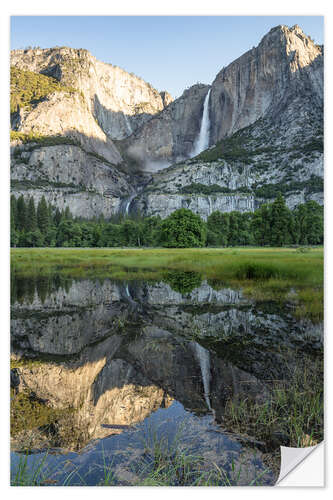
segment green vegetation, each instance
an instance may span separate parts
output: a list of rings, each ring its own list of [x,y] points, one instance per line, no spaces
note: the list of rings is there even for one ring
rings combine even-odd
[[[248,135],[247,134],[249,127],[247,127],[229,137],[227,137],[216,143],[215,147],[206,150],[200,153],[196,158],[200,160],[210,162],[222,159],[229,161],[240,161],[246,164],[252,163],[251,162],[252,157],[268,150],[268,148],[252,151],[244,147],[244,144],[247,144]]]
[[[15,395],[13,393],[10,408],[10,431],[13,438],[23,431],[25,432],[39,427],[48,426],[59,419],[67,410],[58,410],[46,405],[44,401],[39,400],[32,392],[23,391]]]
[[[10,112],[13,113],[17,111],[19,107],[24,107],[30,109],[34,105],[42,101],[50,94],[54,92],[59,92],[63,91],[72,93],[77,91],[72,87],[64,86],[54,78],[38,73],[19,69],[15,67],[11,67],[10,76]]]
[[[189,210],[184,208],[175,211],[168,217],[160,223],[160,239],[163,247],[182,248],[201,247],[205,246],[206,240],[206,226],[204,222],[200,217]]]
[[[319,322],[323,316],[323,255],[321,249],[308,251],[304,246],[321,244],[323,240],[323,208],[311,200],[291,211],[286,206],[283,198],[280,194],[273,204],[262,205],[255,213],[227,213],[213,212],[206,223],[190,211],[183,209],[176,211],[163,221],[157,217],[141,218],[116,217],[109,221],[103,219],[88,221],[73,218],[68,208],[61,212],[46,203],[45,198],[40,199],[37,210],[32,199],[26,203],[24,197],[11,197],[11,245],[23,247],[103,247],[84,251],[68,249],[65,258],[62,250],[12,250],[12,271],[18,276],[41,277],[59,273],[70,277],[89,276],[112,277],[122,279],[158,279],[164,276],[175,290],[184,292],[191,289],[192,283],[203,277],[243,288],[246,295],[258,301],[286,301],[291,288],[297,291],[294,301],[294,314],[298,317],[307,317]],[[177,251],[170,248],[203,247],[206,241],[208,245],[223,246],[253,245],[282,247],[286,245],[303,245],[300,249],[287,249],[279,251],[270,249],[239,250],[223,249]],[[131,246],[143,247],[163,245],[169,250],[108,250],[104,247]],[[178,277],[165,275],[170,271],[179,271]]]
[[[178,430],[174,439],[170,444],[165,437],[158,437],[155,429],[150,429],[145,441],[145,454],[143,458],[136,463],[134,467],[139,479],[135,484],[138,486],[235,486],[240,485],[243,465],[241,456],[237,464],[232,461],[229,474],[213,461],[193,453],[182,446],[179,439],[181,432],[181,426]],[[248,485],[259,485],[263,484],[263,477],[268,470],[258,472],[257,476],[250,480]]]
[[[266,184],[259,187],[253,186],[254,192],[255,195],[260,198],[274,198],[280,193],[284,194],[293,191],[301,191],[305,190],[306,193],[311,193],[322,192],[324,188],[324,183],[322,178],[314,175],[312,175],[310,179],[305,181],[299,182],[294,181],[292,182],[283,182],[275,184]]]
[[[210,185],[209,186],[199,183],[193,183],[180,189],[180,193],[189,194],[203,194],[208,195],[216,193],[227,193],[225,194],[238,192],[247,193],[251,193],[251,189],[246,187],[241,187],[237,189],[233,190],[227,187],[220,186],[216,184]]]
[[[274,139],[274,130],[269,123],[267,124],[264,119],[258,119],[255,123],[236,132],[232,135],[221,140],[214,146],[200,153],[195,159],[207,162],[211,162],[219,160],[225,160],[231,162],[237,161],[245,165],[250,165],[256,166],[256,162],[255,157],[267,154],[271,155],[288,154],[290,158],[301,158],[306,155],[316,152],[323,153],[323,139],[322,126],[318,130],[318,135],[314,136],[306,143],[301,140],[295,141],[294,145],[290,147],[279,146],[261,146],[270,143],[270,139]],[[279,161],[276,155],[275,160]],[[259,137],[258,132],[261,134]]]
[[[233,194],[240,193],[252,194],[259,198],[272,199],[278,196],[280,193],[285,195],[286,194],[295,191],[303,191],[307,194],[322,192],[324,188],[324,183],[322,178],[314,175],[311,175],[310,179],[300,182],[286,180],[282,182],[273,184],[266,184],[259,186],[255,183],[250,187],[242,186],[236,189],[233,189],[215,184],[209,186],[198,183],[194,183],[180,188],[179,192],[183,194],[196,194],[211,195],[217,193]]]
[[[256,245],[260,246],[317,245],[323,243],[323,208],[312,200],[300,205],[292,211],[287,208],[281,194],[272,204],[264,204],[254,212],[241,213],[236,211],[228,213],[214,212],[208,218],[207,223],[189,210],[183,209],[177,210],[164,220],[159,217],[143,217],[139,215],[132,218],[116,215],[106,222],[103,217],[91,220],[74,219],[69,210],[61,211],[47,204],[43,197],[39,202],[37,208],[37,226],[29,220],[33,219],[34,201],[20,196],[17,200],[13,194],[11,200],[11,246],[28,247],[45,246],[56,247],[151,247],[162,246],[166,247],[227,246],[239,246]],[[38,215],[42,203],[44,212],[44,223]],[[26,219],[27,206],[30,206],[31,216]]]
[[[77,140],[70,138],[72,137],[58,135],[50,136],[46,136],[31,132],[29,133],[24,133],[10,130],[10,141],[19,141],[23,143],[36,143],[36,145],[29,147],[29,152],[38,147],[46,146],[63,145],[71,145],[80,146]],[[20,154],[20,151],[15,154]]]
[[[263,403],[246,398],[240,401],[229,401],[226,407],[223,425],[237,434],[242,434],[263,442],[267,452],[278,448],[283,440],[286,446],[295,447],[313,446],[323,440],[323,414],[324,410],[323,387],[323,358],[313,360],[302,353],[301,359],[296,358],[296,362],[291,362],[287,365],[290,372],[284,381],[273,381],[270,388],[271,394]],[[290,354],[295,360],[295,352]]]
[[[171,271],[173,272],[168,272],[163,275],[163,280],[169,284],[173,290],[177,291],[183,295],[190,292],[194,289],[200,287],[202,280],[201,275],[195,272],[191,271]]]

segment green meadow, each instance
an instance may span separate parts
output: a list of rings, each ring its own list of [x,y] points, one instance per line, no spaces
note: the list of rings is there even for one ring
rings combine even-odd
[[[323,247],[307,248],[231,248],[161,249],[151,249],[91,248],[87,249],[69,248],[11,248],[11,269],[14,276],[31,277],[48,276],[59,274],[72,278],[107,278],[127,280],[141,279],[146,280],[162,280],[169,272],[195,273],[202,279],[207,279],[211,285],[217,289],[226,286],[241,288],[246,296],[258,301],[270,301],[287,302],[294,305],[293,310],[295,316],[300,318],[307,317],[313,321],[321,321],[323,317]]]

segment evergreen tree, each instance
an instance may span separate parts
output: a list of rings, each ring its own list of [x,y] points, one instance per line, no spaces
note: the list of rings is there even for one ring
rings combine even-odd
[[[136,222],[131,219],[126,219],[120,227],[121,229],[120,233],[123,244],[127,246],[136,246],[140,247],[142,245],[143,233],[143,226],[140,220]]]
[[[62,215],[59,209],[60,208],[56,208],[54,216],[54,222],[56,226],[60,226],[59,225],[62,219]]]
[[[230,246],[235,246],[240,243],[239,242],[239,221],[240,223],[239,213],[235,211],[234,211],[229,214],[229,227],[228,242]]]
[[[27,211],[26,230],[34,232],[37,228],[37,219],[34,201],[33,197],[30,197],[28,204]]]
[[[25,230],[26,223],[27,211],[26,204],[23,195],[22,195],[18,198],[17,203],[17,230],[21,232]]]
[[[143,219],[142,240],[142,246],[158,246],[159,242],[160,227],[162,219],[158,216],[154,216]]]
[[[207,242],[209,245],[220,246],[227,246],[228,242],[229,233],[230,227],[230,218],[228,213],[222,213],[218,211],[215,211],[208,217],[207,222],[207,227],[208,231],[207,236]]]
[[[10,246],[12,247],[16,247],[17,243],[18,243],[19,237],[18,233],[16,229],[17,225],[17,203],[16,199],[14,195],[11,195],[10,204]]]
[[[68,247],[79,247],[81,244],[82,233],[81,229],[80,224],[75,222],[71,220],[67,220],[63,219],[59,225],[57,233],[57,246]]]
[[[254,239],[254,243],[260,246],[270,245],[271,233],[271,205],[267,204],[263,204],[253,215],[251,225],[251,232]]]
[[[314,245],[323,243],[324,222],[323,217],[323,208],[317,203],[313,201],[309,201],[304,204],[299,205],[294,211],[294,224],[299,236],[299,243],[302,245],[312,244]]]
[[[291,243],[291,236],[290,232],[291,224],[291,213],[287,206],[286,207],[285,201],[281,193],[279,193],[276,199],[273,203],[271,207],[271,233],[270,244],[273,246],[279,246],[287,245]]]
[[[49,245],[44,245],[45,241],[41,232],[37,227],[34,231],[29,231],[25,233],[24,234],[23,246],[30,247],[38,247],[47,246]]]
[[[13,223],[12,220],[12,215],[11,217],[10,234],[10,246],[12,247],[16,247],[18,243],[19,239],[19,235],[15,228]]]
[[[68,206],[67,206],[64,212],[63,218],[66,220],[72,220],[73,218],[73,217]]]
[[[323,212],[323,208],[319,204],[311,200],[305,203],[307,212],[306,223],[308,238],[308,243],[312,245],[323,244],[324,221]]]
[[[17,201],[15,196],[13,195],[11,195],[10,202],[10,216],[11,228],[16,229],[17,229]]]
[[[197,215],[186,209],[177,210],[163,221],[160,217],[124,217],[117,214],[111,217],[108,223],[102,218],[95,218],[94,220],[74,219],[68,207],[64,212],[47,205],[44,197],[40,200],[36,212],[33,197],[29,199],[27,205],[22,195],[16,200],[15,196],[10,196],[11,212],[10,216],[11,228],[11,246],[82,246],[86,247],[153,246],[181,247],[202,246],[206,243],[213,246],[240,245],[264,245],[281,246],[290,244],[313,245],[322,244],[324,235],[323,207],[311,200],[297,207],[291,212],[287,207],[281,194],[272,204],[265,204],[253,213],[244,213],[236,212],[226,213],[214,212],[208,218],[206,223]]]
[[[42,234],[46,234],[48,230],[49,226],[49,212],[47,204],[44,196],[43,196],[38,204],[37,211],[37,221],[38,227],[40,230]]]

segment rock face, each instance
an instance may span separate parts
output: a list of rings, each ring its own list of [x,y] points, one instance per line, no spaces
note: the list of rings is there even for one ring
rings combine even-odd
[[[97,217],[101,214],[108,217],[115,213],[119,212],[123,197],[131,195],[134,191],[133,185],[136,178],[124,173],[108,162],[98,158],[93,154],[87,152],[80,146],[62,144],[44,147],[37,143],[12,145],[11,152],[11,163],[12,167],[11,180],[11,192],[17,197],[22,194],[25,198],[33,196],[37,204],[43,195],[48,202],[62,210],[68,206],[74,216],[85,217]]]
[[[294,27],[278,26],[265,35],[258,46],[250,50],[218,73],[212,85],[211,98],[211,144],[215,144],[221,138],[249,125],[266,115],[281,115],[289,107],[293,107],[301,102],[318,107],[322,106],[323,90],[322,67],[322,48],[305,35],[299,26]],[[294,116],[295,122],[298,116]]]
[[[66,94],[62,92],[56,92],[48,97],[46,101],[40,103],[30,112],[22,116],[19,127],[19,132],[26,134],[30,133],[45,136],[64,136],[77,140],[84,150],[89,153],[94,153],[102,157],[109,162],[115,164],[119,164],[122,160],[121,156],[114,144],[97,124],[89,110],[85,101],[79,93]]]
[[[198,84],[185,91],[182,96],[174,101],[163,111],[140,128],[126,141],[124,141],[124,147],[128,156],[142,165],[144,169],[151,171],[163,169],[172,162],[180,161],[191,156],[195,140],[199,134],[203,109],[203,103],[210,86]]]
[[[12,120],[12,126],[20,133],[67,138],[69,143],[47,153],[47,145],[33,144],[34,154],[30,154],[31,145],[12,144],[12,187],[14,194],[33,195],[37,200],[44,194],[47,200],[60,208],[68,205],[73,214],[90,218],[102,214],[106,217],[124,210],[131,203],[131,213],[137,210],[146,215],[168,216],[173,210],[183,207],[189,208],[206,219],[213,211],[253,211],[262,203],[272,201],[281,190],[290,209],[311,199],[323,204],[323,47],[316,45],[297,25],[291,28],[279,25],[266,34],[257,47],[250,50],[218,73],[212,85],[198,84],[184,91],[183,95],[174,101],[166,91],[158,92],[141,79],[118,68],[98,61],[88,51],[65,48],[12,51],[11,62],[16,68],[38,72],[55,77],[74,92],[54,92],[28,109],[19,109]],[[209,148],[193,159],[194,146],[200,130],[205,99],[209,90]]]
[[[148,83],[136,76],[116,66],[99,61],[86,50],[62,47],[60,48],[24,50],[15,50],[11,52],[11,65],[24,70],[28,70],[54,77],[64,84],[73,86],[81,92],[85,99],[89,111],[96,120],[101,129],[112,139],[120,139],[128,136],[139,126],[163,109],[166,103],[173,99],[168,93],[162,95]]]
[[[292,28],[278,26],[270,31],[262,40],[259,45],[242,56],[220,72],[212,84],[209,103],[210,115],[210,149],[195,158],[172,166],[155,175],[153,182],[134,202],[143,213],[164,216],[169,215],[175,208],[188,207],[205,218],[215,210],[227,212],[235,210],[252,211],[262,203],[272,201],[280,186],[290,209],[311,199],[323,204],[323,59],[322,48],[314,44],[297,25]],[[128,140],[144,141],[147,125]],[[211,195],[199,190],[198,185],[211,187]],[[179,104],[177,100],[171,105],[175,108]],[[155,119],[162,119],[166,111]],[[164,140],[160,131],[160,141]]]
[[[249,196],[244,194],[232,195],[201,195],[195,194],[191,195],[156,193],[151,193],[147,192],[138,197],[130,208],[135,211],[138,210],[148,216],[159,216],[166,219],[173,211],[181,208],[185,208],[189,209],[193,212],[199,214],[205,221],[214,211],[227,212],[235,211],[244,212],[253,212],[256,206],[256,202],[253,196]]]

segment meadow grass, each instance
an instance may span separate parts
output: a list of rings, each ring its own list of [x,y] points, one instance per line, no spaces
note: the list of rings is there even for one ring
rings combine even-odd
[[[294,313],[298,317],[308,317],[314,321],[321,321],[323,317],[323,248],[315,248],[303,253],[291,248],[222,248],[186,249],[137,249],[103,248],[89,249],[35,248],[19,249],[11,249],[11,267],[13,275],[24,277],[51,276],[56,273],[73,278],[96,277],[129,280],[137,279],[150,280],[160,280],[169,271],[196,272],[204,279],[208,279],[213,286],[220,289],[222,284],[242,289],[245,295],[257,301],[290,301],[295,303]],[[292,290],[293,296],[289,295]]]

